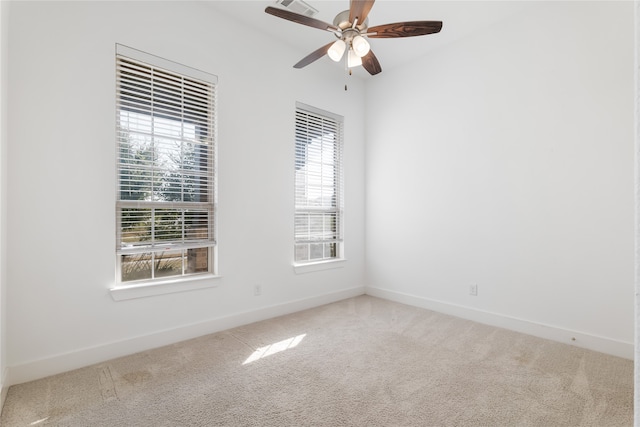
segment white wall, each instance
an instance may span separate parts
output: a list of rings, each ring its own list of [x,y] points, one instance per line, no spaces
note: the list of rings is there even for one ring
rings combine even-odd
[[[301,72],[291,67],[303,55],[246,28],[241,32],[217,10],[199,2],[13,2],[11,12],[9,63],[10,91],[8,242],[8,355],[12,384],[151,347],[364,292],[364,157],[363,116],[364,83],[355,79],[344,92],[344,76],[326,63],[315,63]],[[117,302],[113,301],[107,290],[114,285],[115,241],[115,43],[120,43],[215,74],[219,77],[219,267],[223,277],[216,288]],[[347,263],[343,268],[298,275],[293,272],[293,121],[296,100],[345,116],[346,245]],[[261,283],[263,296],[253,297],[253,285]],[[241,54],[247,40],[251,40],[251,54]]]
[[[6,387],[6,330],[6,289],[7,279],[6,246],[7,226],[6,222],[7,212],[7,110],[8,68],[8,21],[9,3],[2,1],[0,5],[0,120],[0,410],[2,408],[8,387]]]
[[[437,51],[401,69],[394,69],[367,83],[367,273],[367,292],[627,357],[633,358],[634,320],[634,201],[633,96],[634,15],[632,2],[585,2],[549,2],[525,16],[516,17]],[[469,296],[469,285],[478,284],[478,297]]]
[[[634,65],[635,73],[635,169],[635,199],[636,203],[635,212],[635,222],[636,226],[635,233],[635,347],[634,370],[634,426],[640,425],[640,225],[640,114],[640,6],[640,2],[634,2],[635,8],[634,20],[635,32],[635,61]]]

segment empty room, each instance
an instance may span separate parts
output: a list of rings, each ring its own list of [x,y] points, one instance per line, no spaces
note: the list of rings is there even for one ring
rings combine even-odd
[[[0,1],[0,383],[3,426],[509,426],[633,426],[637,251],[637,79],[636,4],[632,1],[407,1],[396,0],[136,1]]]

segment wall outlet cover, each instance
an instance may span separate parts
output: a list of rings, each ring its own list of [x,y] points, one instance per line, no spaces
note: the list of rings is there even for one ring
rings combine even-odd
[[[471,284],[469,288],[469,294],[473,296],[477,296],[478,294],[478,288],[477,284]]]

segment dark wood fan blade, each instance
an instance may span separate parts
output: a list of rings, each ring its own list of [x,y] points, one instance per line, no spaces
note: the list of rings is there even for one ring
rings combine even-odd
[[[274,16],[278,17],[294,22],[304,25],[323,30],[332,31],[339,31],[339,29],[333,25],[319,20],[302,15],[278,8],[268,6],[265,10],[265,12]]]
[[[438,33],[442,27],[442,21],[410,21],[408,22],[403,22],[383,25],[372,27],[367,30],[367,36],[371,38],[386,38],[409,37]]]
[[[349,22],[353,23],[357,17],[357,20],[358,25],[363,23],[367,17],[375,1],[376,0],[351,0],[350,5],[350,15]]]
[[[377,58],[371,49],[368,54],[362,57],[362,65],[371,75],[375,75],[383,71]]]
[[[327,54],[327,52],[334,42],[332,42],[318,49],[305,57],[293,66],[296,68],[302,68],[321,58],[322,57]]]

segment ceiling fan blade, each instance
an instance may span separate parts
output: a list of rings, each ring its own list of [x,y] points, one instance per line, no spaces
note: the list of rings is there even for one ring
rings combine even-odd
[[[357,17],[357,23],[360,24],[364,22],[374,4],[375,0],[351,0],[350,5],[350,15],[349,20],[352,24],[355,20]]]
[[[362,65],[371,75],[375,75],[383,71],[377,58],[371,49],[368,54],[361,58],[362,60]]]
[[[274,16],[278,17],[294,22],[304,25],[323,30],[331,31],[332,32],[337,31],[341,31],[337,27],[331,24],[312,18],[285,10],[269,6],[265,10],[265,12]]]
[[[318,49],[305,57],[293,66],[296,68],[302,68],[321,58],[322,57],[327,54],[327,52],[334,42],[332,42]]]
[[[372,27],[367,30],[367,36],[371,38],[386,38],[409,37],[438,33],[442,27],[442,21],[409,21],[383,25]]]

